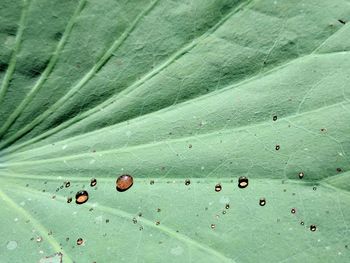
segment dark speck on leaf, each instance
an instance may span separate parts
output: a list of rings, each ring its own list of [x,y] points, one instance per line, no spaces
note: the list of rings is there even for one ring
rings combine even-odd
[[[347,24],[345,23],[347,22],[342,19],[338,19],[338,23],[339,22],[342,24]]]

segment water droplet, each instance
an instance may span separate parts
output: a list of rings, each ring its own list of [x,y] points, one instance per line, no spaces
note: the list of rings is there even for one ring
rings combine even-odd
[[[230,207],[230,204],[226,204],[225,207],[227,209],[231,208]]]
[[[72,197],[68,197],[67,199],[67,203],[71,203],[72,201]]]
[[[273,121],[276,121],[277,120],[277,116],[275,116],[277,115],[273,116]]]
[[[39,235],[36,239],[37,242],[42,242],[43,238],[40,236]]]
[[[96,186],[97,182],[97,181],[94,177],[92,180],[91,178],[90,185],[92,187]]]
[[[276,149],[277,151],[280,149],[280,145],[276,145],[275,147],[275,151]]]
[[[8,242],[7,243],[6,248],[9,250],[13,250],[17,248],[17,244],[18,245],[16,241],[10,241]]]
[[[116,189],[117,191],[122,192],[128,190],[133,184],[133,177],[127,174],[119,176],[116,182]]]
[[[160,223],[160,221],[158,221],[157,220],[156,225],[159,225]]]
[[[137,223],[137,219],[135,218],[132,219],[132,220],[135,225]]]
[[[304,225],[304,222],[302,221],[299,223],[302,225]]]
[[[216,192],[220,192],[222,189],[222,188],[221,184],[216,184],[215,186],[215,190]]]
[[[88,192],[84,190],[79,191],[77,192],[75,198],[76,196],[76,204],[82,204],[88,201],[89,197]]]
[[[189,179],[188,179],[186,180],[185,181],[185,185],[190,185],[190,183],[191,183]]]
[[[159,208],[157,208],[157,212],[161,212],[161,209]]]
[[[64,183],[64,184],[66,188],[70,187],[70,182],[68,181]]]
[[[215,229],[216,225],[215,224],[211,224],[211,228],[214,229]]]
[[[304,173],[303,172],[299,172],[299,176],[298,174],[300,180],[301,179],[304,177]]]
[[[342,172],[342,169],[340,168],[336,168],[337,173],[338,172]]]
[[[85,241],[81,238],[78,238],[77,241],[77,245],[82,245],[84,242]]]
[[[260,206],[265,206],[266,202],[266,199],[264,198],[260,198],[259,203]]]
[[[239,188],[243,188],[247,187],[249,182],[248,183],[248,178],[247,178],[243,176],[241,177],[239,177],[238,182],[238,186]]]
[[[110,223],[108,222],[111,220],[107,219],[105,221],[106,223]]]
[[[224,210],[223,209],[222,214],[226,214],[226,211]]]
[[[154,180],[151,180],[150,183],[152,186],[154,184]]]
[[[296,209],[294,208],[292,208],[291,211],[292,214],[295,214],[296,213]]]
[[[317,227],[314,225],[310,225],[310,229],[312,232],[316,231]]]
[[[189,148],[192,148],[192,144],[189,144]]]
[[[314,186],[313,189],[315,192],[317,189],[317,187]]]
[[[139,217],[142,217],[142,213],[140,211],[138,214]]]

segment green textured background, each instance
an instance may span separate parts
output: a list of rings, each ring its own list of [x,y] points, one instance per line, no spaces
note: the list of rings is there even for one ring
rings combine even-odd
[[[350,262],[350,171],[350,21],[350,1],[342,0],[87,0],[0,0],[0,263],[47,262],[79,263],[132,262],[201,262],[261,263],[314,262]],[[134,176],[134,187],[123,193],[115,191],[115,180],[123,172]],[[90,200],[81,206],[65,201],[83,188],[89,192]],[[238,176],[248,176],[250,185],[243,190],[237,187]],[[97,186],[93,188],[89,185],[91,177],[97,179]],[[222,191],[214,192],[216,183],[221,183]],[[266,197],[266,205],[261,207],[258,200]],[[77,238],[84,238],[84,245],[76,245]],[[62,187],[65,181],[72,182],[69,188]],[[317,225],[316,232],[310,231],[310,225]],[[304,171],[305,177],[299,180],[298,173]],[[190,179],[192,184],[185,186],[185,179]]]

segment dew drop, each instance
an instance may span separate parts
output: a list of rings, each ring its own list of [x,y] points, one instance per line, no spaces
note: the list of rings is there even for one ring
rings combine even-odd
[[[317,227],[314,225],[310,225],[310,231],[314,232],[315,231],[317,230]]]
[[[156,221],[156,225],[160,225],[160,221]]]
[[[226,214],[226,211],[224,210],[223,209],[222,214]]]
[[[292,208],[291,211],[292,214],[295,214],[296,213],[296,209],[294,208]]]
[[[276,121],[277,120],[277,116],[275,116],[277,115],[273,116],[273,121]]]
[[[189,179],[187,179],[186,181],[185,179],[185,185],[187,185],[185,186],[190,185],[190,183],[191,183]]]
[[[161,209],[159,208],[157,208],[157,212],[161,212]]]
[[[154,180],[151,180],[150,183],[152,186],[154,184]]]
[[[298,177],[299,175],[299,179],[302,179],[304,177],[304,173],[303,172],[299,172]]]
[[[239,177],[238,182],[238,187],[241,188],[246,188],[248,185],[248,178],[247,178],[243,176],[241,177]]]
[[[70,182],[68,181],[64,183],[64,184],[66,188],[70,187]]]
[[[125,174],[120,176],[119,176],[117,180],[116,181],[116,190],[120,192],[123,192],[129,189],[133,184],[133,177],[127,174]]]
[[[302,225],[304,225],[304,222],[302,221],[299,223]]]
[[[276,145],[275,148],[275,150],[278,150],[276,151],[280,150],[280,145]]]
[[[76,204],[82,204],[88,201],[89,197],[88,192],[84,190],[79,191],[77,192],[75,198],[76,196]]]
[[[94,177],[92,180],[91,178],[90,185],[92,187],[93,187],[97,185],[97,181]]]
[[[211,228],[214,229],[215,229],[216,225],[215,224],[211,224]]]
[[[313,189],[315,192],[317,189],[317,187],[314,186]]]
[[[132,219],[132,220],[135,225],[137,223],[137,219],[135,218]]]
[[[72,201],[72,197],[68,197],[67,199],[67,203],[71,203]]]
[[[220,192],[222,189],[222,188],[221,184],[216,184],[215,186],[215,190],[216,192]]]
[[[81,238],[78,238],[77,241],[77,245],[82,245],[84,242],[85,241]]]
[[[39,235],[36,239],[37,242],[42,242],[43,238],[40,236]]]
[[[260,198],[259,203],[260,206],[265,206],[266,202],[266,199],[264,198]]]
[[[225,207],[225,209],[229,209],[230,208],[230,204],[226,204]]]

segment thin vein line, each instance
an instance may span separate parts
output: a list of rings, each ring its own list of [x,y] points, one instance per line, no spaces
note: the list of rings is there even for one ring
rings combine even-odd
[[[27,95],[4,123],[0,130],[0,139],[17,118],[23,111],[24,109],[33,98],[36,95],[43,85],[52,71],[58,60],[59,55],[65,44],[70,34],[75,23],[76,19],[83,9],[87,0],[81,0],[78,5],[72,17],[68,23],[64,32],[55,50],[51,56],[51,58],[46,68],[36,83]]]
[[[14,50],[13,48],[12,54],[4,79],[0,88],[0,103],[4,98],[9,84],[16,66],[17,59],[17,55],[21,45],[23,33],[27,20],[27,16],[30,3],[26,0],[23,0],[23,6],[22,13],[20,18],[18,32],[17,30],[16,36]]]

